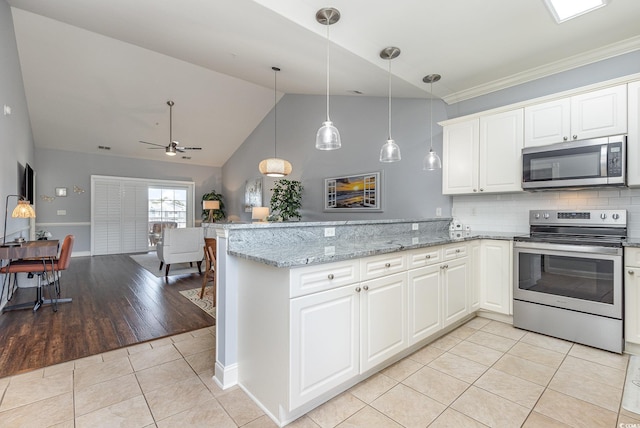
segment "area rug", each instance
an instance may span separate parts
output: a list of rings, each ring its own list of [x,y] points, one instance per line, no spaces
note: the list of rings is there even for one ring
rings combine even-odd
[[[636,356],[631,356],[629,361],[626,379],[623,392],[622,405],[623,408],[634,413],[640,413],[640,357]]]
[[[192,289],[190,290],[180,291],[180,295],[181,294],[203,310],[215,319],[216,317],[216,309],[213,305],[213,298],[214,286],[208,286],[205,288],[205,292],[202,299],[199,298],[199,295],[201,288]]]
[[[157,277],[165,277],[165,267],[159,270],[160,262],[155,252],[149,252],[149,253],[129,255],[133,260],[148,271]],[[197,265],[194,260],[192,268],[189,263],[179,263],[171,264],[169,276],[190,274],[198,272]],[[204,269],[204,262],[201,268]]]

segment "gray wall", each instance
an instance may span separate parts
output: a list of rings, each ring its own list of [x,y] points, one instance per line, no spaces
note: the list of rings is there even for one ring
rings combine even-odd
[[[277,154],[293,164],[293,172],[288,178],[302,181],[304,188],[301,213],[304,221],[407,218],[430,218],[436,216],[436,208],[441,208],[444,218],[450,215],[450,198],[441,194],[441,171],[422,171],[422,161],[429,149],[429,107],[426,99],[392,99],[392,136],[401,149],[402,161],[385,165],[379,162],[379,152],[388,135],[388,99],[376,97],[342,96],[331,97],[331,118],[341,134],[342,149],[334,151],[320,151],[315,149],[315,135],[325,117],[326,100],[325,96],[285,95],[277,104]],[[273,109],[223,167],[224,194],[229,211],[245,221],[250,221],[250,214],[243,211],[245,180],[261,177],[257,165],[263,158],[274,156],[274,114]],[[323,194],[324,178],[369,172],[383,171],[382,201],[383,213],[323,213]],[[442,129],[435,122],[446,118],[443,101],[434,100],[433,121],[434,149],[441,155]],[[263,205],[268,206],[274,179],[265,177],[263,181]]]
[[[26,100],[19,61],[11,11],[5,0],[0,0],[0,154],[0,190],[2,204],[4,205],[7,195],[20,193],[22,177],[20,173],[26,162],[33,166],[34,148]],[[13,239],[16,234],[22,233],[28,238],[29,221],[24,219],[12,219],[9,214],[7,225],[7,240]],[[4,105],[10,106],[12,112],[9,116],[2,114]],[[17,198],[11,197],[9,201],[9,210],[16,206]],[[0,222],[0,228],[4,228],[4,216]]]
[[[214,189],[220,193],[222,186],[221,168],[197,166],[191,166],[187,164],[126,158],[100,154],[90,154],[38,148],[35,152],[35,169],[37,174],[36,182],[39,195],[55,196],[55,187],[66,187],[68,196],[63,198],[57,198],[50,202],[38,200],[37,228],[47,230],[53,234],[54,239],[62,239],[67,234],[71,233],[75,235],[74,253],[90,251],[90,229],[89,224],[91,220],[91,175],[99,175],[166,180],[195,181],[196,221],[200,218],[201,209],[198,202],[204,194]],[[74,185],[84,189],[85,193],[74,193]],[[66,216],[57,216],[58,210],[66,210]]]

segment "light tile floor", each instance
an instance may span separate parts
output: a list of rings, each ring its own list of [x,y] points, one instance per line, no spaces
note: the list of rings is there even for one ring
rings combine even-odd
[[[452,332],[359,384],[292,423],[294,428],[341,427],[568,427],[616,427],[620,424],[640,424],[640,416],[620,407],[628,355],[619,355],[516,329],[510,325],[482,318],[475,318]],[[222,391],[212,381],[216,330],[212,327],[53,366],[23,374],[0,379],[0,427],[183,427],[275,427],[274,423],[237,387]]]

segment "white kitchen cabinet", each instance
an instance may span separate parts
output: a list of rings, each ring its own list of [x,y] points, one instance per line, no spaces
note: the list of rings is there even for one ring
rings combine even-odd
[[[625,310],[624,314],[625,342],[640,345],[640,248],[628,247],[625,250],[625,271],[624,294]]]
[[[360,259],[360,278],[362,281],[377,278],[395,273],[406,271],[407,267],[406,258],[404,252],[394,252],[396,253],[384,254]]]
[[[443,194],[465,194],[477,192],[478,188],[479,150],[479,119],[473,119],[468,121],[445,126],[443,128]]]
[[[468,243],[467,246],[469,270],[469,287],[468,298],[469,312],[474,312],[480,308],[480,288],[482,269],[481,244],[481,240],[473,240]]]
[[[468,277],[468,267],[466,257],[454,260],[448,261],[440,265],[441,272],[443,276],[443,327],[446,327],[463,318],[469,314],[467,296],[467,290],[469,282]]]
[[[408,275],[408,333],[409,345],[412,345],[438,332],[443,326],[442,303],[442,283],[443,277],[439,264],[409,270]]]
[[[290,304],[291,333],[290,408],[295,408],[317,397],[359,374],[360,300],[359,285],[350,285],[293,299]]]
[[[601,137],[627,133],[627,85],[623,84],[534,105],[525,107],[525,132],[524,147],[530,147],[575,140]]]
[[[443,127],[443,194],[497,193],[521,191],[521,150],[523,146],[523,108],[487,116]]]
[[[512,275],[513,255],[512,242],[504,240],[482,240],[480,244],[481,249],[480,300],[480,308],[486,310],[507,315],[512,314]]]
[[[336,288],[342,286],[359,282],[360,278],[360,265],[359,260],[347,260],[333,263],[307,266],[291,270],[290,279],[290,297],[296,297],[317,292]]]
[[[627,148],[627,177],[629,186],[640,186],[640,81],[628,83],[628,125]]]
[[[408,346],[407,327],[408,318],[407,311],[408,306],[407,293],[407,279],[406,272],[383,277],[361,283],[360,300],[360,372],[363,373],[399,353]],[[333,341],[329,341],[330,345],[333,348]]]

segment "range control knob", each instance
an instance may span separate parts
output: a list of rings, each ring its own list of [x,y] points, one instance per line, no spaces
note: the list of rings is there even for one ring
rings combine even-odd
[[[613,215],[612,213],[612,217],[614,220],[618,220],[620,218],[619,214],[615,213]]]
[[[545,219],[549,219],[550,218],[550,214],[546,212],[543,214],[543,218]]]
[[[539,219],[540,218],[540,214],[539,213],[535,213],[534,216],[535,219]]]
[[[604,220],[607,218],[607,214],[605,213],[601,213],[600,216],[601,219]]]

